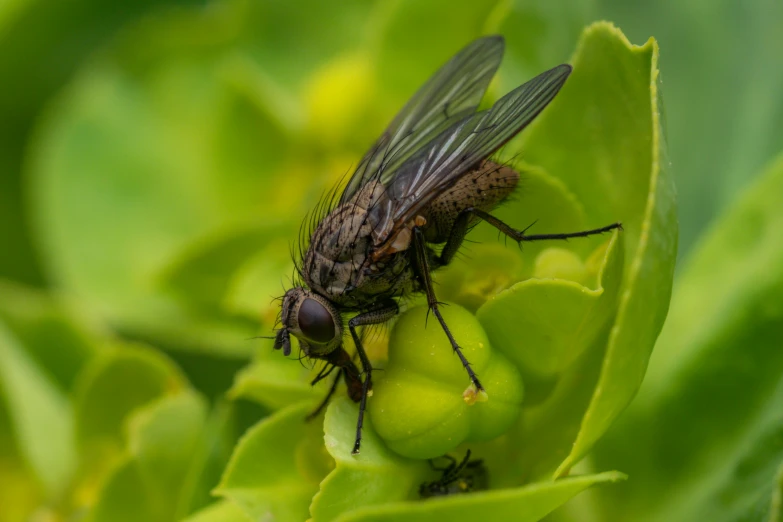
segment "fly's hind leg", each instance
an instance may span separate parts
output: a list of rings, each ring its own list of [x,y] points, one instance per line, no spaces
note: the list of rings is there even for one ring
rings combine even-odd
[[[517,230],[487,212],[477,208],[470,207],[461,211],[453,225],[448,239],[437,261],[440,267],[449,264],[459,249],[469,229],[470,221],[472,216],[482,219],[519,244],[526,242],[545,240],[566,240],[572,238],[587,237],[611,231],[615,229],[622,229],[621,223],[614,223],[600,228],[570,233],[544,234],[529,235],[525,232],[531,227],[521,230]]]
[[[471,388],[468,388],[463,396],[468,403],[472,403],[478,400],[486,400],[486,393],[472,368],[443,318],[439,309],[439,303],[435,294],[431,278],[425,236],[419,227],[414,227],[414,233],[415,269],[428,299],[428,306],[438,320],[450,342],[454,351],[458,356],[467,372],[472,384]]]

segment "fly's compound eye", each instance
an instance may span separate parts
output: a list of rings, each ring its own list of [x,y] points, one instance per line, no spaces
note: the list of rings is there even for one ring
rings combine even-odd
[[[322,304],[315,300],[307,297],[302,303],[298,312],[298,326],[302,333],[307,339],[316,343],[323,344],[327,343],[335,337],[336,330],[334,320],[332,314]]]

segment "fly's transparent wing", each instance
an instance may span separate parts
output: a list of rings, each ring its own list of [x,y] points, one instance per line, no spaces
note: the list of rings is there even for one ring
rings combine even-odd
[[[388,201],[378,201],[373,210],[377,233],[375,237],[376,244],[385,240],[389,232],[403,225],[423,210],[431,201],[457,181],[461,176],[493,153],[523,129],[551,102],[565,82],[572,69],[568,64],[562,64],[543,73],[509,93],[495,103],[490,109],[468,116],[440,134],[425,148],[421,150],[400,166],[392,181],[386,186],[385,197]]]
[[[476,40],[464,48],[431,77],[408,102],[362,160],[347,185],[341,197],[341,202],[347,201],[363,186],[372,180],[380,179],[384,184],[391,180],[400,165],[442,132],[456,122],[475,112],[502,59],[504,43],[502,36],[490,36]]]

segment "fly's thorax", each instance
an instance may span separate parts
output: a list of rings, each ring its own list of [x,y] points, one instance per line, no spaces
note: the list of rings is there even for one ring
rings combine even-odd
[[[364,186],[347,202],[340,204],[319,223],[314,232],[304,259],[302,272],[308,286],[341,307],[360,308],[373,303],[378,299],[384,299],[405,294],[413,288],[413,277],[405,250],[410,246],[411,227],[401,229],[397,235],[378,230],[379,223],[390,223],[383,215],[389,202],[383,185],[378,181],[373,181]],[[389,236],[392,247],[380,249],[376,242],[376,236]]]
[[[366,266],[368,253],[372,250],[372,236],[376,223],[372,213],[381,200],[385,190],[381,182],[372,182],[363,187],[352,199],[339,205],[322,220],[313,232],[303,265],[303,272],[309,286],[329,296],[341,296],[348,289],[357,285],[360,271]]]
[[[332,297],[343,293],[356,278],[357,272],[365,263],[371,240],[370,236],[371,226],[366,219],[366,210],[344,203],[323,219],[314,232],[303,265],[304,276],[309,286],[325,295]]]
[[[471,207],[489,211],[509,196],[517,186],[520,174],[510,167],[490,161],[484,161],[476,168],[464,174],[455,184],[440,195],[428,206],[425,216],[427,222],[423,229],[427,241],[431,243],[442,243],[447,240],[455,221],[460,213],[467,208]]]
[[[339,347],[342,341],[342,323],[340,313],[331,302],[320,295],[302,287],[295,287],[286,292],[283,300],[281,317],[283,328],[298,339],[306,355],[315,357],[330,353]]]

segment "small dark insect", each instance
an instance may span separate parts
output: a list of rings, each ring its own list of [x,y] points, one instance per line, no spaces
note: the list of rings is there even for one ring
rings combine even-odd
[[[442,476],[436,481],[424,483],[419,487],[419,494],[421,498],[426,498],[479,491],[488,489],[488,474],[482,460],[469,461],[471,453],[469,449],[460,464],[452,457],[448,455],[442,456],[450,462],[445,468],[436,467],[431,459],[430,465],[434,470],[442,472]]]
[[[466,401],[486,400],[488,396],[441,315],[430,272],[450,264],[470,228],[482,219],[516,242],[584,237],[620,228],[619,222],[593,230],[570,233],[532,235],[514,228],[489,213],[515,189],[520,175],[510,167],[487,159],[524,128],[550,103],[570,75],[571,67],[565,64],[550,69],[502,97],[489,110],[475,111],[502,59],[505,41],[499,35],[480,38],[464,48],[431,77],[409,101],[361,161],[344,190],[312,218],[312,231],[304,231],[301,259],[295,259],[301,282],[283,295],[280,328],[276,333],[274,347],[290,355],[290,334],[296,336],[306,357],[327,361],[327,368],[313,381],[317,383],[337,367],[335,382],[316,414],[325,405],[342,375],[347,385],[350,398],[360,403],[353,454],[360,450],[362,424],[372,380],[372,367],[358,335],[358,327],[384,323],[399,313],[398,299],[417,292],[426,292],[428,304],[472,381],[464,395]],[[343,338],[346,326],[355,344],[362,372],[343,348]],[[345,325],[344,314],[355,314]],[[432,245],[443,245],[438,253]]]

